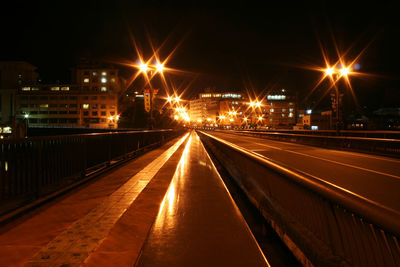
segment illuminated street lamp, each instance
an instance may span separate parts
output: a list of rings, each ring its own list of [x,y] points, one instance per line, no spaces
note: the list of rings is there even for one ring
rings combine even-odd
[[[347,79],[348,76],[351,72],[349,67],[342,66],[339,70],[334,69],[336,68],[331,67],[327,67],[325,70],[325,75],[330,77],[333,83],[335,89],[336,97],[336,130],[337,134],[339,134],[340,128],[340,96],[339,89],[336,83],[341,77],[345,77]],[[333,74],[337,74],[337,75],[334,80],[333,78]]]
[[[158,73],[159,72],[162,73],[164,69],[164,64],[158,62],[156,65],[156,69]]]
[[[145,73],[145,71],[146,73],[148,69],[148,65],[145,63],[141,62],[139,66],[140,71]]]

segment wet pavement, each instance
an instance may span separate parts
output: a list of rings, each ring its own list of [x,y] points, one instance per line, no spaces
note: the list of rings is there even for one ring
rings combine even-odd
[[[172,180],[159,212],[138,260],[135,266],[268,266],[268,263],[240,212],[229,193],[217,171],[196,134],[192,133],[175,174]]]
[[[132,266],[140,250],[164,196],[182,153],[184,138],[174,143],[170,143],[161,148],[150,152],[118,169],[105,177],[40,208],[33,212],[0,229],[0,266],[65,266],[96,265],[111,266],[123,263],[127,266]],[[116,253],[108,253],[104,258],[104,241],[109,239],[110,234],[120,231],[125,232],[132,224],[137,225],[135,238],[131,240],[135,245],[128,251],[121,249]],[[147,220],[137,219],[129,225],[123,224],[123,219],[136,212],[148,214]],[[144,196],[144,192],[150,192],[151,197],[145,195],[147,205],[138,207],[132,204]],[[154,181],[161,179],[164,186],[160,191],[160,186],[149,186]],[[95,252],[103,247],[103,254]],[[91,257],[96,253],[98,257]],[[123,242],[120,238],[119,242]]]

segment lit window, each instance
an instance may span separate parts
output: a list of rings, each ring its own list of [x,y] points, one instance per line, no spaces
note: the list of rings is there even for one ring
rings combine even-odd
[[[22,91],[30,91],[31,89],[31,87],[22,87]]]
[[[289,115],[289,117],[293,117],[293,113],[289,113],[288,117]]]
[[[101,91],[104,92],[108,91],[107,90],[107,87],[101,87]]]
[[[89,104],[83,104],[83,109],[89,109]]]
[[[107,81],[108,80],[104,77],[102,77],[101,80],[102,83],[106,83]]]
[[[37,87],[32,87],[32,91],[38,91],[40,89]]]
[[[293,112],[293,108],[289,108],[289,112]]]
[[[106,72],[102,72],[102,76],[106,76],[108,74]]]
[[[271,110],[270,108],[270,112],[274,112],[274,111],[273,107]]]
[[[48,104],[40,104],[40,108],[48,108]]]
[[[93,76],[97,76],[97,72],[95,70],[92,74]]]
[[[111,78],[111,82],[115,82],[115,78]]]
[[[84,80],[84,83],[89,83],[89,78],[84,78],[83,82]]]
[[[70,88],[68,87],[61,87],[61,90],[64,91],[69,91]]]
[[[51,91],[59,91],[60,88],[58,87],[51,87]]]

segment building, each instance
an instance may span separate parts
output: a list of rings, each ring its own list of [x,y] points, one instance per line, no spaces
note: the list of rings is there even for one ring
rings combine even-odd
[[[190,117],[192,121],[204,122],[207,120],[215,121],[217,125],[229,128],[265,128],[269,129],[286,128],[292,128],[296,123],[296,97],[291,95],[284,89],[275,92],[270,92],[262,101],[253,100],[249,99],[241,93],[235,93],[229,92],[225,93],[209,92],[199,94],[199,98],[190,102]]]
[[[18,124],[16,120],[17,109],[16,102],[18,88],[25,84],[37,82],[37,76],[36,67],[27,62],[19,61],[2,61],[0,64],[0,138],[7,136],[23,137],[25,131],[24,127],[27,127],[23,124]]]
[[[232,101],[236,103],[242,99],[242,95],[238,93],[234,93],[228,92],[224,93],[208,92],[199,94],[198,98],[190,101],[189,104],[189,116],[191,121],[196,124],[200,123],[204,125],[214,124],[225,125],[230,125],[225,118],[225,113],[228,114],[229,105]]]
[[[25,128],[29,126],[80,127],[117,128],[119,116],[118,109],[118,97],[124,85],[118,74],[118,70],[111,66],[98,64],[82,63],[72,70],[72,84],[43,84],[38,82],[35,67],[28,63],[2,62],[1,67],[1,122],[12,129],[16,129],[22,124]]]
[[[262,104],[267,114],[266,121],[265,123],[267,128],[272,129],[283,129],[281,128],[291,129],[296,123],[296,98],[293,94],[292,96],[287,90],[283,89],[282,90],[270,92],[265,99]]]
[[[302,117],[303,127],[303,129],[314,130],[328,130],[333,129],[333,126],[332,111],[314,112],[310,110]]]

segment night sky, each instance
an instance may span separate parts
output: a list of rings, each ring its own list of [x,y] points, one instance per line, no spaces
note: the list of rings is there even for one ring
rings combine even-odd
[[[160,52],[161,58],[167,56],[176,45],[180,44],[167,66],[187,71],[184,75],[170,75],[169,79],[177,84],[193,82],[186,95],[190,97],[207,87],[237,90],[249,89],[250,91],[261,92],[273,89],[285,88],[298,92],[300,101],[306,105],[316,104],[327,85],[323,84],[309,98],[305,97],[313,88],[321,74],[303,67],[323,67],[324,63],[319,43],[325,48],[332,63],[338,60],[333,46],[335,40],[341,53],[350,49],[346,57],[353,59],[363,48],[368,47],[358,61],[361,66],[360,71],[375,75],[363,78],[353,77],[352,82],[359,104],[373,109],[383,106],[399,106],[400,86],[400,28],[395,7],[387,4],[371,4],[364,2],[350,4],[345,1],[317,1],[313,4],[283,1],[279,4],[266,1],[266,7],[259,4],[232,4],[207,7],[205,2],[185,6],[157,1],[16,1],[1,9],[0,27],[2,35],[0,60],[26,60],[37,66],[43,80],[49,82],[59,80],[64,83],[69,81],[69,70],[82,57],[116,62],[135,61],[137,57],[130,36],[134,37],[146,57],[152,54],[146,34],[150,36],[155,46],[165,44]],[[124,67],[122,73],[127,77],[134,72]]]

